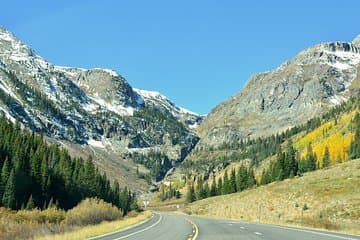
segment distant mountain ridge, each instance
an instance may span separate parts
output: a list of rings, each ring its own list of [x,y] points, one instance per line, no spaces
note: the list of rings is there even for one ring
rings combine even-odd
[[[320,115],[332,107],[345,101],[351,96],[359,94],[360,82],[360,35],[352,43],[342,42],[322,43],[301,52],[291,60],[287,61],[272,71],[256,74],[250,78],[242,90],[237,94],[217,106],[208,114],[203,123],[197,130],[201,139],[198,145],[200,147],[215,147],[227,142],[237,141],[241,139],[254,138],[279,133],[291,127],[305,122],[312,117]]]
[[[0,112],[12,121],[16,120],[25,126],[37,132],[44,133],[53,140],[61,142],[70,148],[76,144],[76,148],[86,153],[82,148],[89,148],[98,156],[111,159],[112,166],[105,166],[110,162],[104,159],[99,167],[108,172],[113,172],[112,177],[121,177],[123,182],[129,180],[124,172],[130,172],[135,173],[136,167],[134,163],[129,163],[126,159],[131,159],[133,151],[137,151],[146,154],[149,150],[163,153],[170,163],[160,165],[169,169],[175,162],[181,162],[188,152],[197,144],[198,138],[191,128],[199,125],[202,120],[202,116],[179,107],[160,93],[134,89],[129,84],[121,75],[110,69],[86,69],[57,66],[49,63],[37,54],[29,47],[4,28],[0,27]],[[122,171],[119,162],[125,160],[126,167]],[[114,173],[114,165],[119,167],[118,173]],[[112,157],[103,157],[104,151]],[[99,150],[102,154],[96,154]]]

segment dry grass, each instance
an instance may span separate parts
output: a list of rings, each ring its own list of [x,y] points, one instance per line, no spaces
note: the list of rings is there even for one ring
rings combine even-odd
[[[116,207],[109,203],[107,203],[100,199],[85,199],[75,207],[67,212],[66,217],[64,224],[72,226],[79,226],[92,225],[97,224],[103,221],[111,221],[119,219],[122,217],[122,212]]]
[[[35,209],[36,210],[26,211],[23,210],[18,212],[3,208],[0,208],[0,239],[29,239],[33,236],[39,234],[50,234],[54,232],[60,232],[65,230],[65,226],[59,223],[65,219],[66,212],[53,208],[42,211]]]
[[[77,240],[89,238],[95,236],[100,235],[111,232],[120,230],[126,227],[136,224],[145,220],[151,217],[151,212],[146,211],[134,216],[129,216],[117,221],[108,222],[104,222],[97,225],[84,227],[67,233],[37,238],[39,240]]]
[[[148,212],[139,214],[135,213],[130,213],[126,218],[122,219],[122,212],[110,204],[98,199],[86,199],[77,206],[67,212],[58,209],[52,208],[43,211],[36,209],[29,211],[25,210],[17,211],[13,211],[4,208],[0,208],[0,240],[4,239],[8,240],[13,239],[32,239],[36,238],[49,239],[53,237],[49,235],[60,234],[54,239],[63,239],[69,235],[69,239],[81,239],[85,236],[93,236],[107,232],[114,231],[143,220],[150,217],[151,213]],[[68,232],[72,233],[64,234]]]
[[[301,226],[333,230],[354,234],[360,234],[360,188],[360,159],[335,165],[331,168],[308,173],[301,177],[274,183],[242,192],[229,195],[221,196],[210,198],[193,203],[187,206],[186,211],[193,214],[235,219],[258,222],[260,217],[260,221],[264,223]]]
[[[156,200],[158,199],[153,199],[150,203],[148,207],[149,210],[160,211],[171,211],[184,210],[185,199],[184,195],[182,198],[176,199],[175,198],[168,200],[162,201]],[[179,206],[179,209],[176,207]]]

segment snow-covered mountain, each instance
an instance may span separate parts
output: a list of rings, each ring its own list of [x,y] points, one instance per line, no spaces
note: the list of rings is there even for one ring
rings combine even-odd
[[[202,122],[202,116],[196,114],[177,106],[160,93],[134,89],[129,84],[122,76],[113,70],[105,69],[85,69],[57,66],[49,63],[37,54],[29,47],[4,28],[0,27],[0,113],[12,121],[16,120],[26,127],[34,131],[44,133],[53,140],[65,143],[76,144],[84,148],[89,147],[93,150],[104,149],[113,153],[114,159],[131,159],[135,151],[145,155],[149,151],[161,152],[165,156],[161,163],[167,171],[175,162],[181,161],[197,142],[199,137],[190,129]],[[106,158],[101,167],[106,170]],[[164,163],[165,158],[171,163]]]

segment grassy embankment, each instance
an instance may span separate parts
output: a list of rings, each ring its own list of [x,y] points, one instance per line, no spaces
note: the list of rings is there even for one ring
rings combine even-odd
[[[275,182],[264,186],[254,188],[243,192],[209,198],[189,204],[186,208],[186,211],[193,214],[224,218],[237,219],[247,221],[274,224],[306,227],[324,229],[354,234],[360,234],[360,191],[360,159],[350,161],[335,165],[329,168],[307,173],[302,177],[298,177],[279,182]]]
[[[132,216],[128,216],[120,220],[109,222],[103,222],[97,225],[91,226],[87,226],[73,231],[60,234],[41,237],[36,240],[78,240],[100,235],[120,230],[130,226],[141,222],[149,219],[152,215],[150,211],[148,211]]]
[[[101,200],[95,199],[86,199],[74,208],[66,212],[62,210],[54,208],[49,208],[42,211],[37,209],[29,210],[12,211],[5,208],[0,208],[0,239],[71,239],[82,239],[118,230],[145,220],[151,217],[151,212],[136,213],[132,212],[125,217],[122,217],[122,212],[114,206]]]

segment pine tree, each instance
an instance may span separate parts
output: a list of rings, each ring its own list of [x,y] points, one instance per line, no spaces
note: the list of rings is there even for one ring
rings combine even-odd
[[[349,159],[353,159],[360,158],[360,115],[358,112],[355,116],[354,121],[356,129],[355,130],[355,135],[353,140],[351,143],[349,151]]]
[[[238,170],[237,177],[237,191],[242,191],[247,188],[247,171],[245,167],[245,166],[242,165]]]
[[[6,207],[13,209],[16,207],[16,201],[15,197],[16,191],[16,182],[14,169],[12,169],[9,177],[7,181],[7,183],[5,187],[3,196],[2,200],[2,204]]]
[[[190,203],[195,201],[196,200],[194,187],[192,182],[189,181],[188,186],[186,197],[186,202]]]
[[[230,178],[229,182],[230,180],[229,185],[229,193],[235,193],[237,189],[236,188],[236,174],[235,169],[232,169]]]
[[[221,195],[222,193],[223,186],[223,182],[221,177],[219,177],[217,185],[217,194],[215,195]]]
[[[9,159],[6,157],[5,161],[3,165],[0,177],[0,200],[1,200],[4,192],[7,181],[10,175],[11,169],[11,167]],[[1,201],[0,202],[1,205]]]
[[[306,163],[307,167],[307,171],[312,171],[316,170],[317,164],[317,160],[316,156],[313,152],[311,143],[310,142],[307,148],[306,160],[307,164]]]
[[[206,198],[210,196],[210,188],[208,182],[206,181],[203,188],[203,197]]]
[[[26,210],[30,210],[34,208],[35,208],[35,204],[32,196],[31,194],[26,205],[26,209],[25,207]]]
[[[226,169],[223,177],[223,181],[221,193],[223,195],[230,193],[230,181],[228,177],[228,173]]]
[[[217,195],[216,184],[215,176],[213,174],[212,183],[210,189],[209,195],[210,197],[215,196]]]
[[[251,188],[252,186],[256,185],[256,181],[255,176],[253,169],[248,169],[247,178],[247,188]]]
[[[326,145],[323,158],[322,163],[323,161],[323,168],[327,168],[330,164],[330,156],[329,149]]]

